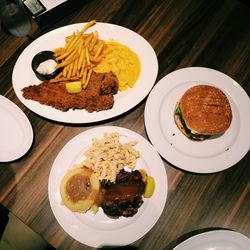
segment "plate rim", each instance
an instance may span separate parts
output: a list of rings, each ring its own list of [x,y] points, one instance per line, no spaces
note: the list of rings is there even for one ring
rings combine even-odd
[[[171,72],[160,79],[155,85],[151,91],[147,99],[144,112],[144,118],[147,135],[150,141],[162,157],[168,162],[172,164],[176,167],[182,170],[195,173],[206,174],[219,172],[229,168],[235,165],[239,161],[248,153],[250,146],[250,141],[245,141],[243,146],[239,154],[234,152],[234,157],[230,156],[232,158],[227,157],[228,163],[226,161],[222,164],[216,164],[214,168],[208,167],[210,161],[216,159],[216,157],[203,160],[193,157],[187,157],[178,152],[165,142],[165,148],[161,145],[155,137],[155,134],[153,130],[160,126],[155,120],[158,119],[152,119],[153,122],[150,121],[152,114],[150,112],[150,108],[152,109],[153,104],[152,103],[157,93],[164,83],[166,82],[172,87],[176,86],[181,83],[179,82],[176,83],[172,81],[171,83],[167,82],[169,79],[173,80],[176,76],[183,73],[188,74],[193,74],[193,81],[198,81],[202,82],[202,80],[195,77],[195,72],[202,72],[207,74],[206,79],[209,77],[209,74],[214,74],[218,77],[223,78],[232,83],[233,84],[228,87],[232,87],[237,89],[243,97],[243,101],[247,102],[247,104],[250,110],[250,104],[249,100],[247,101],[247,95],[243,88],[233,79],[227,75],[217,70],[209,68],[203,67],[185,67]],[[250,124],[250,117],[248,118],[241,114],[245,110],[240,109],[241,115],[247,122],[247,124]],[[183,162],[183,158],[188,159],[192,163]],[[158,102],[153,108],[157,107],[162,103]],[[217,84],[211,83],[212,84],[220,88]],[[241,123],[241,126],[245,126],[247,125]],[[201,167],[197,166],[200,164],[204,165]],[[242,133],[240,130],[240,134],[242,138]],[[207,81],[203,79],[204,83]],[[184,139],[188,140],[187,138]]]
[[[250,246],[250,242],[249,238],[245,235],[233,230],[228,229],[228,230],[223,229],[219,229],[217,230],[213,230],[205,232],[200,233],[192,236],[183,241],[173,248],[173,250],[182,250],[186,249],[187,250],[190,244],[193,244],[198,241],[207,241],[209,237],[212,238],[216,238],[222,239],[218,237],[221,237],[231,239],[235,240],[236,237],[241,243],[245,245],[246,247],[248,242],[248,247]]]
[[[115,102],[112,109],[98,112],[94,112],[91,114],[84,110],[69,110],[68,113],[60,113],[62,112],[46,105],[38,104],[33,101],[23,98],[21,91],[23,84],[18,82],[19,80],[18,75],[20,75],[19,70],[24,60],[27,61],[27,55],[32,56],[28,53],[36,53],[40,51],[37,46],[43,46],[44,41],[54,34],[61,33],[70,33],[83,27],[87,22],[76,23],[63,26],[50,31],[40,36],[26,47],[19,56],[15,64],[12,74],[12,82],[14,90],[18,98],[28,109],[37,114],[48,119],[64,123],[81,124],[93,123],[95,122],[104,121],[118,116],[132,109],[147,97],[157,78],[159,66],[158,63],[158,59],[155,51],[149,42],[142,36],[138,33],[128,28],[116,24],[100,22],[98,22],[92,27],[88,29],[91,31],[97,30],[99,34],[103,34],[103,31],[99,31],[102,27],[108,29],[111,33],[117,30],[117,33],[122,32],[130,36],[126,40],[128,41],[133,38],[142,43],[144,50],[146,49],[148,58],[150,57],[152,69],[150,73],[147,69],[140,69],[143,74],[140,74],[138,80],[141,85],[136,84],[133,88],[129,89],[124,92],[119,93],[115,95]],[[26,78],[33,75],[31,68],[28,64],[29,69]],[[56,43],[63,42],[65,35],[56,41]],[[116,103],[121,99],[123,105],[116,106]],[[142,64],[146,65],[144,57],[140,59]],[[143,84],[146,82],[140,79],[149,79],[147,85]],[[127,97],[126,105],[124,105],[123,99]],[[141,45],[134,45],[141,50]],[[126,39],[119,34],[122,40]],[[137,93],[133,95],[133,91],[137,91]],[[140,52],[143,57],[144,53]],[[34,83],[30,82],[29,85]],[[128,44],[122,42],[126,45]],[[112,39],[113,37],[108,38]]]
[[[12,155],[8,155],[8,156],[5,155],[3,159],[0,159],[0,162],[10,162],[18,159],[25,155],[29,150],[33,142],[34,135],[32,126],[28,118],[25,114],[16,104],[6,97],[2,95],[0,95],[0,104],[2,104],[12,110],[14,112],[11,114],[12,118],[14,114],[16,114],[16,118],[18,118],[19,123],[20,121],[24,130],[25,128],[25,134],[22,139],[26,140],[22,144],[22,146],[18,152],[17,151],[13,151]],[[17,128],[17,123],[15,125]]]
[[[157,159],[157,168],[152,168],[153,171],[158,171],[161,177],[158,181],[156,180],[157,185],[154,196],[147,200],[145,199],[146,213],[154,208],[155,214],[149,220],[150,224],[144,221],[144,227],[140,227],[140,230],[136,231],[136,234],[129,234],[126,230],[130,229],[134,227],[138,227],[140,218],[145,218],[144,210],[140,214],[140,208],[138,212],[138,217],[125,218],[126,221],[128,219],[133,220],[130,224],[126,224],[125,226],[111,231],[107,230],[107,234],[103,236],[109,238],[108,241],[110,241],[111,235],[107,235],[109,231],[112,235],[113,244],[116,245],[123,246],[131,243],[137,240],[142,237],[146,234],[152,229],[159,219],[163,211],[166,204],[168,191],[168,178],[166,170],[163,162],[158,153],[148,141],[141,135],[129,129],[117,126],[100,126],[98,127],[90,128],[78,134],[72,138],[65,144],[57,155],[54,161],[50,171],[48,185],[48,190],[50,206],[55,217],[58,223],[59,223],[63,230],[67,232],[71,237],[84,244],[94,247],[101,247],[103,242],[99,240],[104,240],[102,237],[98,238],[90,237],[87,239],[82,238],[81,240],[78,236],[76,232],[73,232],[66,228],[64,223],[61,219],[59,215],[60,212],[56,210],[58,206],[60,210],[64,209],[62,205],[60,208],[55,202],[55,198],[52,196],[55,195],[55,191],[53,191],[53,178],[55,178],[55,172],[58,167],[57,165],[60,160],[62,156],[63,150],[67,147],[69,147],[71,143],[75,143],[79,140],[83,141],[84,136],[88,137],[94,133],[98,136],[97,134],[100,133],[116,131],[125,133],[130,136],[141,139],[137,142],[140,143],[144,146],[146,142],[146,147],[150,148],[155,159]],[[97,231],[99,234],[104,232],[103,230],[90,228],[91,227],[85,225],[88,230],[92,233]],[[121,241],[117,237],[122,234],[124,230],[127,232]],[[164,185],[166,191],[162,196],[162,190],[159,189]],[[72,216],[75,214],[69,211],[68,212]],[[158,200],[156,209],[155,205],[156,200]],[[151,199],[151,205],[149,204]],[[78,149],[81,151],[83,149]]]

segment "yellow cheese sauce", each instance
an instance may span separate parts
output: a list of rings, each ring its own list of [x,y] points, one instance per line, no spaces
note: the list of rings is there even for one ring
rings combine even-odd
[[[103,50],[102,55],[103,57],[99,64],[93,70],[99,73],[103,73],[111,71],[117,76],[119,83],[119,91],[123,91],[134,86],[140,74],[141,68],[140,60],[136,53],[126,46],[113,40],[108,40],[110,41],[105,42],[105,47]]]

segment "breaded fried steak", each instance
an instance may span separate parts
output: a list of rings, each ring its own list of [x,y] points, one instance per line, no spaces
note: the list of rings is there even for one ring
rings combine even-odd
[[[91,76],[90,81],[86,89],[79,92],[81,93],[71,94],[66,91],[66,82],[50,83],[49,81],[40,83],[39,85],[33,85],[26,87],[22,89],[23,94],[23,98],[32,100],[37,101],[42,104],[51,106],[57,109],[64,111],[71,109],[84,109],[89,112],[106,110],[112,108],[114,103],[114,94],[116,94],[118,90],[118,80],[116,76],[111,72],[107,73],[97,73],[93,72]]]
[[[229,127],[231,123],[232,119],[232,113],[230,104],[225,94],[219,89],[213,86],[203,84],[192,87],[185,92],[176,106],[174,113],[174,119],[176,124],[183,134],[189,138],[195,140],[204,140],[212,137],[216,137],[224,133]]]

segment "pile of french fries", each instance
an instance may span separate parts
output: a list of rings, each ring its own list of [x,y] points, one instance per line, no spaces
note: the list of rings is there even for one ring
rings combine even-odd
[[[101,54],[104,46],[104,41],[99,38],[97,31],[86,33],[87,30],[97,22],[93,19],[83,27],[82,30],[74,32],[73,34],[65,38],[65,46],[60,48],[55,48],[54,53],[55,59],[59,62],[55,69],[61,68],[62,70],[60,74],[55,78],[50,80],[51,83],[54,83],[64,81],[81,81],[83,90],[87,87],[94,67],[103,59]]]

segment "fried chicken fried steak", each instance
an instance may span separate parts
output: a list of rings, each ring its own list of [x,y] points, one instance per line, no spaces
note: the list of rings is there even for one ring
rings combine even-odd
[[[65,82],[51,83],[47,81],[42,83],[38,85],[33,85],[26,87],[22,89],[24,99],[28,99],[33,100],[46,105],[51,106],[62,111],[66,111],[70,109],[84,109],[89,112],[107,110],[112,108],[114,104],[114,96],[118,91],[118,80],[116,76],[112,72],[106,73],[97,73],[93,72],[91,76],[90,81],[86,89],[82,90],[80,93],[72,94],[68,93],[66,90]]]

